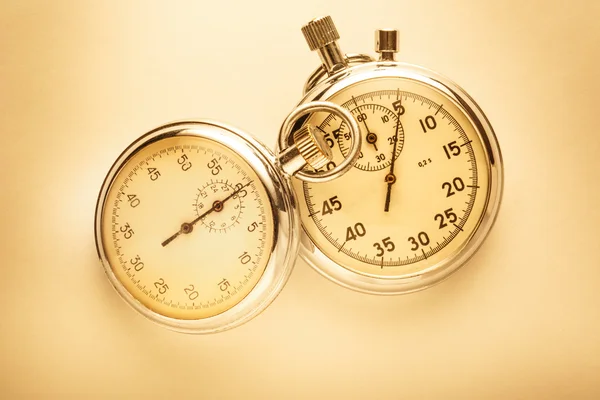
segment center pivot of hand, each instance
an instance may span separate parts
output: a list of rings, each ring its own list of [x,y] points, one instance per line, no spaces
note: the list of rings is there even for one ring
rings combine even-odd
[[[366,141],[370,144],[376,143],[377,141],[377,136],[375,133],[369,132],[366,137]]]
[[[186,234],[188,234],[192,232],[193,230],[193,225],[189,223],[183,223],[181,227],[181,233]]]
[[[213,207],[212,207],[215,212],[219,212],[223,210],[223,202],[221,201],[217,200],[213,203]]]
[[[387,174],[385,177],[385,182],[389,184],[394,184],[396,182],[396,178],[394,174]]]

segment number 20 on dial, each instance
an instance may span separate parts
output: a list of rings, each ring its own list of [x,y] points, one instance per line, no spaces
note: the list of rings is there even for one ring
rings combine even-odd
[[[281,133],[292,137],[295,143],[276,155],[246,133],[215,121],[185,121],[164,125],[140,137],[121,154],[107,175],[98,198],[95,229],[98,254],[109,280],[120,295],[138,312],[155,322],[175,330],[193,333],[213,333],[240,325],[264,310],[283,288],[297,258],[300,225],[296,199],[290,183],[290,175],[303,175],[302,169],[307,163],[316,169],[324,165],[331,157],[325,143],[314,134],[316,127],[306,126],[292,131],[295,121],[307,114],[320,111],[331,111],[350,124],[353,136],[361,133],[349,112],[332,103],[319,102],[296,108],[287,118]],[[359,139],[352,151],[353,156],[328,173],[314,173],[306,179],[313,181],[335,178],[350,169],[358,153]]]
[[[303,241],[302,256],[318,271],[335,282],[360,291],[384,294],[405,293],[425,288],[445,278],[471,257],[488,233],[498,211],[502,186],[502,170],[500,150],[491,126],[481,110],[465,92],[451,81],[427,69],[394,61],[398,37],[396,30],[380,30],[376,32],[376,49],[382,56],[376,61],[365,55],[346,56],[341,53],[335,39],[339,38],[329,16],[312,21],[302,29],[311,49],[321,52],[324,63],[307,82],[303,103],[318,98],[334,102],[349,110],[358,123],[362,133],[361,152],[353,170],[335,181],[324,183],[293,181],[296,192],[300,194],[300,207],[304,233],[310,239]],[[310,120],[323,134],[335,157],[325,168],[332,168],[347,152],[352,142],[344,123],[333,116]]]

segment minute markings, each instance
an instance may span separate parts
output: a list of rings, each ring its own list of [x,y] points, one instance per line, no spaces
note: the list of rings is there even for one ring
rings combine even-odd
[[[154,166],[158,168],[163,168],[165,164],[172,160],[177,160],[173,156],[180,157],[182,148],[180,146],[170,147],[171,148],[154,151],[153,157],[148,158],[128,167],[126,164],[124,167],[125,171],[121,173],[121,177],[128,173],[131,178],[126,178],[131,184],[131,189],[126,185],[117,186],[119,175],[117,175],[114,193],[115,204],[112,208],[112,215],[113,219],[116,217],[120,225],[112,224],[113,237],[119,232],[122,219],[119,215],[118,210],[124,210],[124,218],[128,219],[140,210],[130,210],[127,204],[127,196],[130,190],[134,191],[139,189],[141,184],[150,187],[143,179],[133,177],[139,170],[143,171],[148,166]],[[136,247],[131,247],[130,243],[125,246],[126,253],[121,252],[121,247],[118,236],[113,242],[113,248],[118,257],[118,265],[127,270],[131,270],[131,267],[126,267],[129,260],[127,253],[139,249]],[[248,177],[246,171],[243,171],[243,175],[242,182],[245,183],[244,187],[248,187],[248,194],[252,193],[252,200],[262,204],[259,192],[257,191],[252,179]],[[156,295],[151,287],[148,291],[146,286],[139,285],[139,290],[146,296],[156,302],[166,304],[167,300],[163,297]],[[263,252],[264,242],[267,233],[264,222],[258,232],[262,239],[257,248],[258,253],[261,259]],[[197,309],[207,305],[207,302],[194,302],[191,307],[189,301],[183,304],[177,303],[180,308],[185,307],[188,309]],[[140,284],[140,279],[136,279],[136,274],[129,273],[126,279],[136,285]],[[215,182],[220,184],[227,180],[224,179],[216,179]],[[235,160],[229,159],[226,164],[235,164]],[[146,199],[152,200],[152,196],[146,195]],[[256,265],[259,260],[255,260],[252,264]],[[240,165],[236,165],[238,171]],[[190,154],[189,150],[184,153]],[[147,278],[145,279],[154,279],[154,277]],[[128,188],[125,192],[124,186]],[[223,158],[227,161],[227,156]],[[177,172],[174,168],[172,172]],[[230,295],[226,295],[228,300]],[[161,152],[164,157],[160,156]],[[139,175],[144,177],[144,174]],[[122,255],[125,254],[125,259]],[[120,190],[117,190],[118,186]]]
[[[471,145],[472,141],[451,114],[446,107],[451,108],[439,102],[434,102],[423,96],[413,93],[395,89],[391,90],[383,90],[355,95],[342,105],[348,108],[360,106],[365,108],[363,104],[371,102],[375,99],[384,99],[379,106],[383,106],[394,101],[393,99],[403,99],[403,103],[407,108],[407,116],[415,118],[415,108],[420,109],[422,104],[425,109],[431,109],[431,114],[440,119],[447,119],[449,125],[454,126],[459,135],[457,142],[461,147],[468,146],[468,150],[463,150],[463,153],[471,153],[466,158],[471,167],[469,176],[462,175],[466,189],[461,195],[468,193],[472,194],[464,213],[459,214],[460,228],[464,226],[473,207],[475,191],[478,187],[477,178],[477,167]],[[333,224],[326,222],[325,219],[334,217],[315,213],[321,202],[319,191],[313,190],[310,184],[302,183],[306,200],[311,197],[312,201],[305,203],[312,220],[325,238],[334,246],[336,250],[360,261],[380,267],[382,257],[374,257],[372,252],[366,254],[360,246],[356,251],[351,251],[347,245],[342,246],[342,242],[336,237],[341,236],[333,227],[337,222]],[[403,255],[393,259],[384,258],[384,266],[389,267],[410,264],[430,257],[453,240],[462,231],[456,228],[443,238],[439,237],[434,240],[436,247],[429,247],[426,252],[423,248],[420,254],[408,255],[406,260],[402,260]],[[358,189],[356,195],[360,195],[360,190],[371,190],[369,186]],[[425,117],[425,115],[417,113],[417,120]],[[365,226],[369,231],[368,221],[365,220]],[[442,182],[436,183],[432,181],[432,185],[440,185]],[[416,134],[407,131],[407,135]],[[432,194],[437,189],[431,188]],[[438,130],[446,125],[441,124]],[[332,226],[328,230],[325,225]],[[332,193],[322,196],[329,197]],[[457,205],[453,203],[456,211]],[[434,133],[435,129],[428,133]],[[446,180],[452,180],[452,176]],[[347,224],[349,221],[340,223]],[[451,128],[443,132],[448,132]],[[372,112],[367,113],[371,116]],[[439,166],[435,168],[444,168]]]

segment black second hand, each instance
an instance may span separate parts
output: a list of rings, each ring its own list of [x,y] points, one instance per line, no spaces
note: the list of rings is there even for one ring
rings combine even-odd
[[[390,171],[386,177],[385,181],[388,183],[385,203],[384,208],[384,212],[389,212],[390,201],[391,197],[391,191],[392,185],[396,182],[396,178],[394,174],[395,157],[397,146],[399,126],[400,126],[400,117],[402,110],[402,104],[398,108],[397,123],[394,138],[394,143],[393,147],[392,158],[390,166]]]

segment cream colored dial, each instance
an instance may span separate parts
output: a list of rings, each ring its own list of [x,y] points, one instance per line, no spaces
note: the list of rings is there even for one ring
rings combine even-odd
[[[296,192],[302,194],[301,215],[305,231],[318,248],[331,260],[356,273],[377,277],[395,277],[422,273],[451,258],[466,245],[478,227],[484,213],[489,189],[489,167],[483,145],[470,120],[452,100],[431,86],[405,78],[378,78],[356,83],[334,94],[327,99],[350,109],[358,121],[363,135],[362,154],[352,170],[340,178],[326,183],[312,183],[294,182]],[[317,120],[314,116],[311,121],[323,130],[334,153],[334,160],[328,169],[340,162],[350,145],[351,139],[344,124],[335,119]],[[369,140],[369,132],[377,135]]]
[[[132,156],[117,173],[108,192],[101,220],[102,241],[108,262],[119,283],[138,301],[151,310],[166,317],[184,320],[197,320],[217,315],[235,306],[250,293],[262,276],[270,258],[273,241],[273,211],[265,188],[252,168],[239,156],[223,145],[205,138],[181,135],[149,142]]]
[[[399,125],[398,136],[395,135],[395,128],[398,117],[392,109],[376,103],[364,103],[359,106],[355,97],[343,106],[350,109],[353,116],[357,120],[365,138],[359,157],[354,166],[364,171],[377,171],[389,167],[392,161],[392,153],[396,159],[402,151],[404,139],[403,125]],[[348,156],[352,140],[347,127],[344,123],[337,132],[333,129],[332,133],[338,141],[339,148],[344,157]]]

